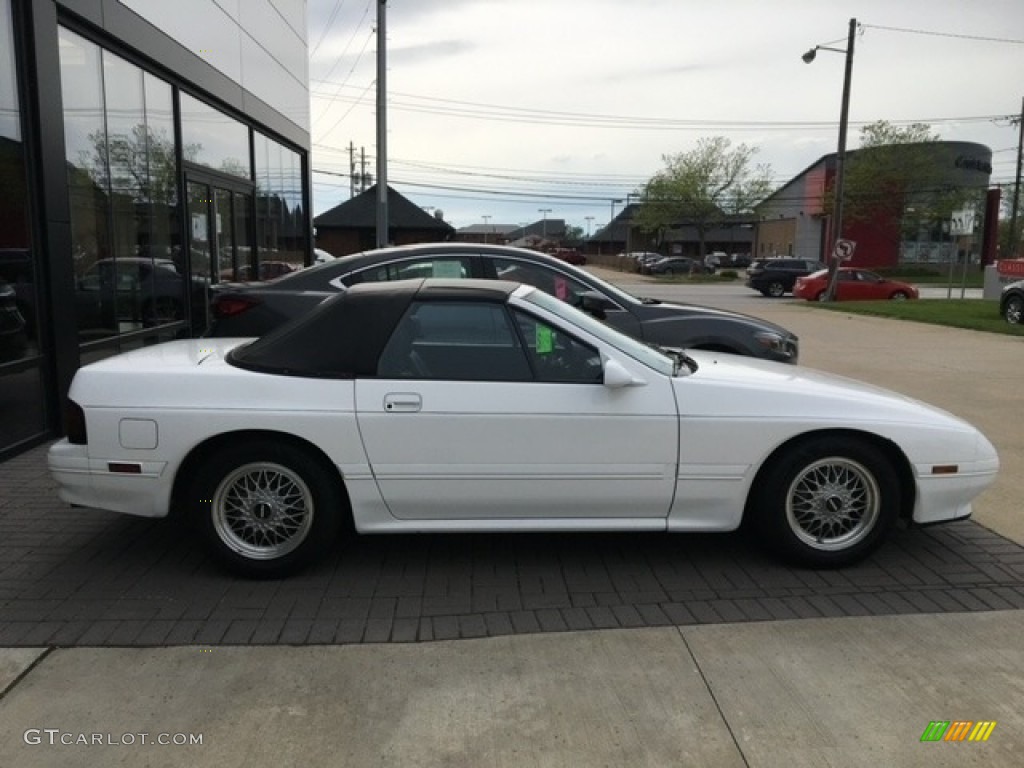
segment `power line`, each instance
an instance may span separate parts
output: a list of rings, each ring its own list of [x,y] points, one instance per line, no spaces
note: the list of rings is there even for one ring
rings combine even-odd
[[[367,18],[371,3],[368,1],[364,9],[363,14],[342,51],[338,56],[322,82],[330,83],[329,79],[348,52],[349,48],[357,36]],[[329,102],[325,108],[324,112],[330,108],[346,86],[368,44],[368,40],[372,35],[372,28],[371,32],[355,60],[344,80],[337,85],[337,89],[333,95],[329,97]]]
[[[1024,45],[1024,40],[970,35],[958,33],[953,33],[877,25],[867,24],[861,24],[860,26],[867,28],[913,34],[951,38],[957,38],[978,41],[1004,43],[1009,44]]]
[[[692,119],[573,112],[508,106],[497,104],[436,98],[392,91],[389,96],[389,106],[395,109],[417,113],[505,122],[515,122],[542,125],[568,125],[574,127],[601,127],[656,130],[705,129],[710,128],[768,130],[797,128],[831,130],[835,129],[836,121]],[[972,116],[934,117],[888,120],[894,125],[988,122],[1005,118],[1005,114]],[[341,88],[331,98],[351,103],[352,97],[340,95]],[[868,125],[875,121],[849,121],[852,126]],[[329,98],[325,94],[311,89],[311,95],[320,98]]]
[[[331,28],[337,16],[340,9],[344,3],[344,0],[336,0],[336,1],[328,20],[321,33],[319,38],[309,56],[311,58],[315,55]]]

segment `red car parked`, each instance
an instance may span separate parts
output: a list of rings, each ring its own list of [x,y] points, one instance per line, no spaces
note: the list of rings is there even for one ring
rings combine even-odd
[[[550,251],[550,255],[562,260],[572,265],[579,266],[584,266],[587,262],[586,257],[576,249],[572,248],[557,248]]]
[[[902,300],[919,298],[919,292],[913,285],[886,278],[873,272],[854,268],[839,268],[836,286],[836,299],[842,301],[869,300]],[[828,270],[820,270],[809,275],[797,278],[794,286],[793,295],[798,298],[821,301],[825,299],[828,283]]]

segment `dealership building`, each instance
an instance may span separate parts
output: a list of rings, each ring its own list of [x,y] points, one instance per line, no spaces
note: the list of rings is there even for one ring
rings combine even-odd
[[[207,324],[207,295],[213,283],[257,273],[262,262],[308,263],[311,248],[308,55],[305,0],[0,0],[0,458],[61,433],[60,403],[77,368],[86,362],[159,341],[200,334]]]
[[[937,141],[912,146],[918,161],[928,162],[932,168],[928,183],[934,189],[922,190],[909,189],[897,194],[881,189],[882,201],[869,219],[845,219],[842,226],[843,237],[857,243],[850,266],[882,268],[906,264],[947,264],[968,252],[976,257],[982,253],[986,205],[990,212],[989,219],[994,239],[995,207],[986,196],[992,170],[992,151],[978,143]],[[831,195],[836,173],[836,153],[831,153],[816,161],[757,206],[758,221],[753,256],[757,258],[788,256],[826,261],[835,236],[825,203]],[[937,189],[975,199],[979,226],[977,232],[967,236],[951,234],[945,222],[922,215],[928,206],[919,203]],[[847,152],[847,167],[870,153],[875,150],[865,149]]]

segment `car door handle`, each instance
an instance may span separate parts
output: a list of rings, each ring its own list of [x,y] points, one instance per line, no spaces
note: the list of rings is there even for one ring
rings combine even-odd
[[[422,406],[422,399],[420,395],[416,393],[390,393],[385,395],[384,400],[384,408],[386,412],[417,412],[421,410]]]

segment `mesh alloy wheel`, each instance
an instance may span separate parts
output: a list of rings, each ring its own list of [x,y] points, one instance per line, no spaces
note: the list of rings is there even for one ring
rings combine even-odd
[[[212,499],[213,524],[217,534],[229,548],[250,559],[266,560],[279,558],[291,552],[302,543],[311,529],[314,515],[314,503],[311,491],[299,475],[281,464],[266,462],[256,462],[239,467],[224,478],[217,488]]]
[[[850,459],[836,456],[824,458],[811,464],[795,477],[786,496],[786,518],[794,535],[807,546],[824,551],[832,551],[846,549],[858,543],[874,528],[880,516],[881,496],[878,485],[871,473],[862,465]]]

